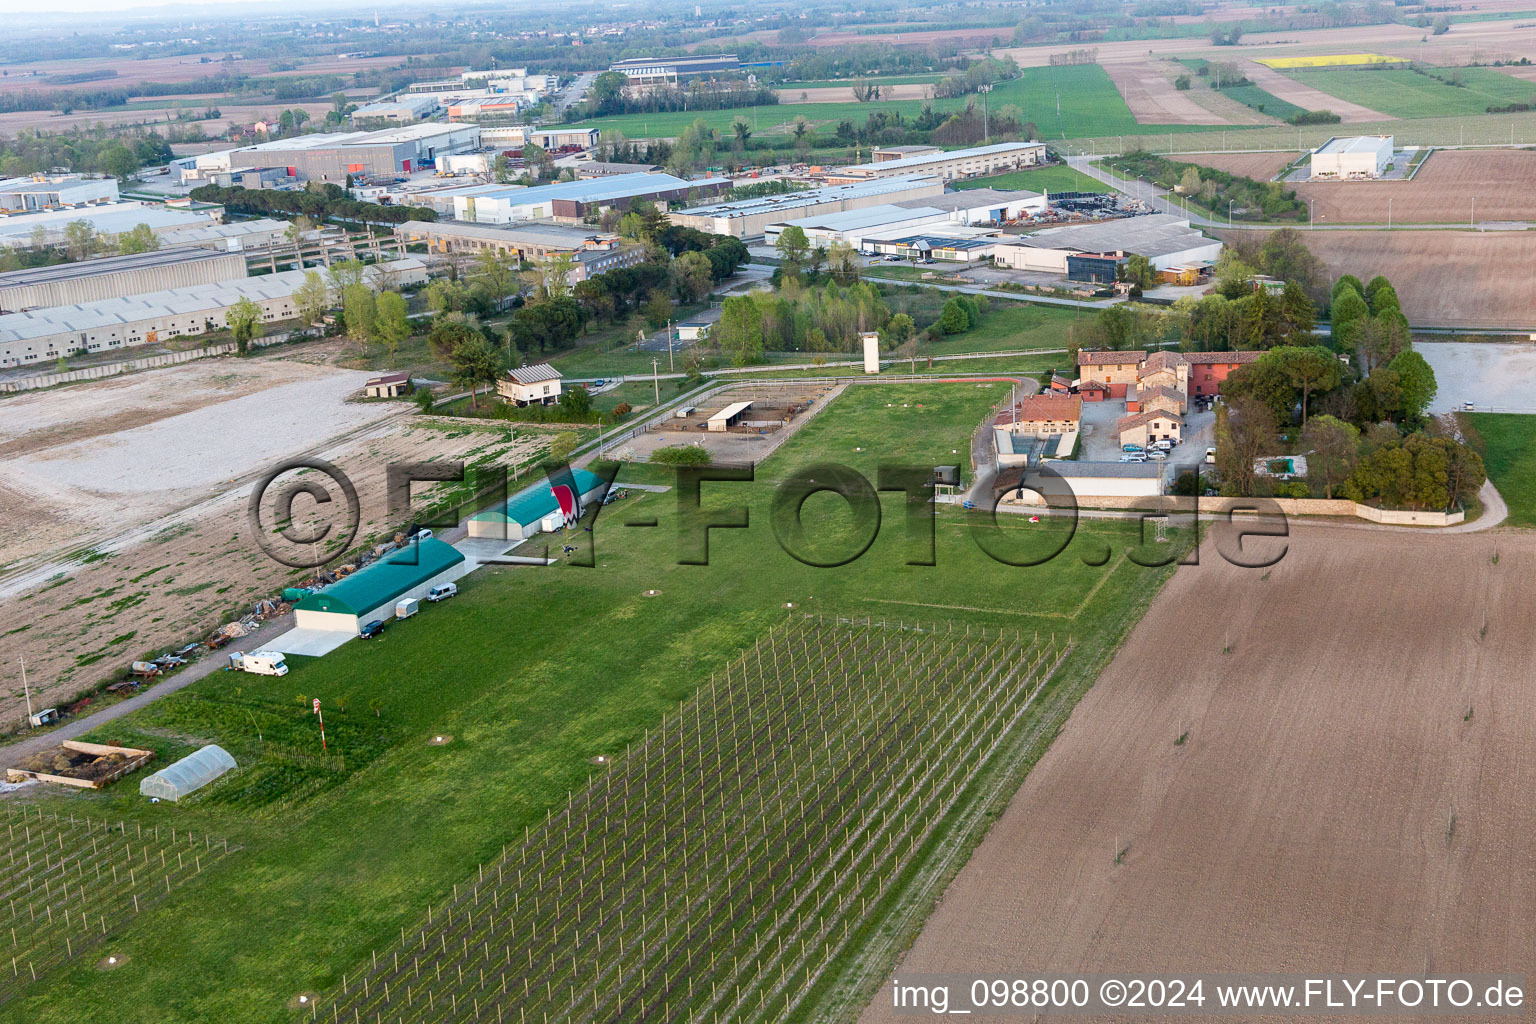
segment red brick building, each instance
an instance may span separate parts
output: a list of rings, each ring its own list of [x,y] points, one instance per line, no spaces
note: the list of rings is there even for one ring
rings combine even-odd
[[[1256,361],[1263,353],[1256,351],[1229,351],[1225,352],[1196,352],[1184,353],[1185,360],[1189,363],[1188,380],[1188,393],[1191,398],[1219,394],[1223,382],[1231,372],[1241,366]]]

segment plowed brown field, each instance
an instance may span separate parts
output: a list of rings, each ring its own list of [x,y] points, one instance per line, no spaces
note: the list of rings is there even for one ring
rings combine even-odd
[[[1536,928],[1528,909],[1536,899],[1536,802],[1536,701],[1530,700],[1529,626],[1536,618],[1536,537],[1506,533],[1439,537],[1309,526],[1293,530],[1289,553],[1270,571],[1237,569],[1214,557],[1177,572],[938,906],[899,970],[904,981],[924,972],[1339,971],[1424,975],[1424,971],[1521,971],[1536,958]],[[887,985],[861,1019],[894,1022]]]
[[[1349,223],[1387,223],[1389,215],[1393,224],[1433,224],[1466,223],[1474,213],[1478,221],[1536,221],[1536,150],[1440,150],[1430,156],[1411,181],[1354,181],[1299,183],[1290,186],[1311,203],[1318,224]],[[1292,153],[1212,153],[1179,158],[1266,181],[1296,156]]]
[[[1365,281],[1380,273],[1390,279],[1401,296],[1403,311],[1414,326],[1525,329],[1536,322],[1536,288],[1532,287],[1531,267],[1536,266],[1536,231],[1416,230],[1303,231],[1306,243],[1335,276],[1350,272]],[[1214,233],[1227,240],[1245,232],[1222,229]]]

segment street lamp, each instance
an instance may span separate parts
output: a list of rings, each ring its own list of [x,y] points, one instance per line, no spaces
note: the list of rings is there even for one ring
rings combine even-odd
[[[1232,216],[1233,206],[1234,200],[1229,199],[1229,227],[1231,227],[1233,218]]]

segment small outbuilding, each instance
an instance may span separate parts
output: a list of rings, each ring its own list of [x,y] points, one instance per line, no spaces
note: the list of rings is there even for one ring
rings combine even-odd
[[[140,795],[174,802],[197,791],[237,767],[235,760],[221,746],[210,744],[141,780]]]
[[[708,430],[714,432],[724,432],[739,423],[746,412],[750,409],[752,401],[732,403],[710,416],[707,422]]]
[[[356,632],[363,625],[373,620],[393,617],[397,603],[404,597],[422,599],[433,586],[454,581],[470,569],[464,555],[451,545],[435,538],[423,538],[411,542],[399,550],[320,590],[307,595],[294,606],[296,628]]]
[[[410,390],[411,384],[409,374],[405,373],[395,373],[372,378],[366,381],[364,387],[365,396],[371,398],[394,398],[405,394]]]

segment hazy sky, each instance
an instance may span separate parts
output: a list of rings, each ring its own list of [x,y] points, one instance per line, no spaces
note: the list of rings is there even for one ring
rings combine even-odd
[[[368,17],[374,8],[370,3],[343,3],[339,0],[324,0],[316,4],[303,0],[196,0],[192,2],[168,3],[164,0],[44,0],[42,4],[27,0],[0,0],[0,15],[44,16],[48,13],[110,13],[142,17],[162,13],[179,16],[194,13],[198,8],[215,7],[225,8],[242,5],[261,9],[265,13],[271,12],[301,14],[323,10],[329,13],[343,7],[356,18]],[[382,9],[394,7],[397,3],[384,2],[378,5]],[[435,0],[424,0],[429,6]]]

